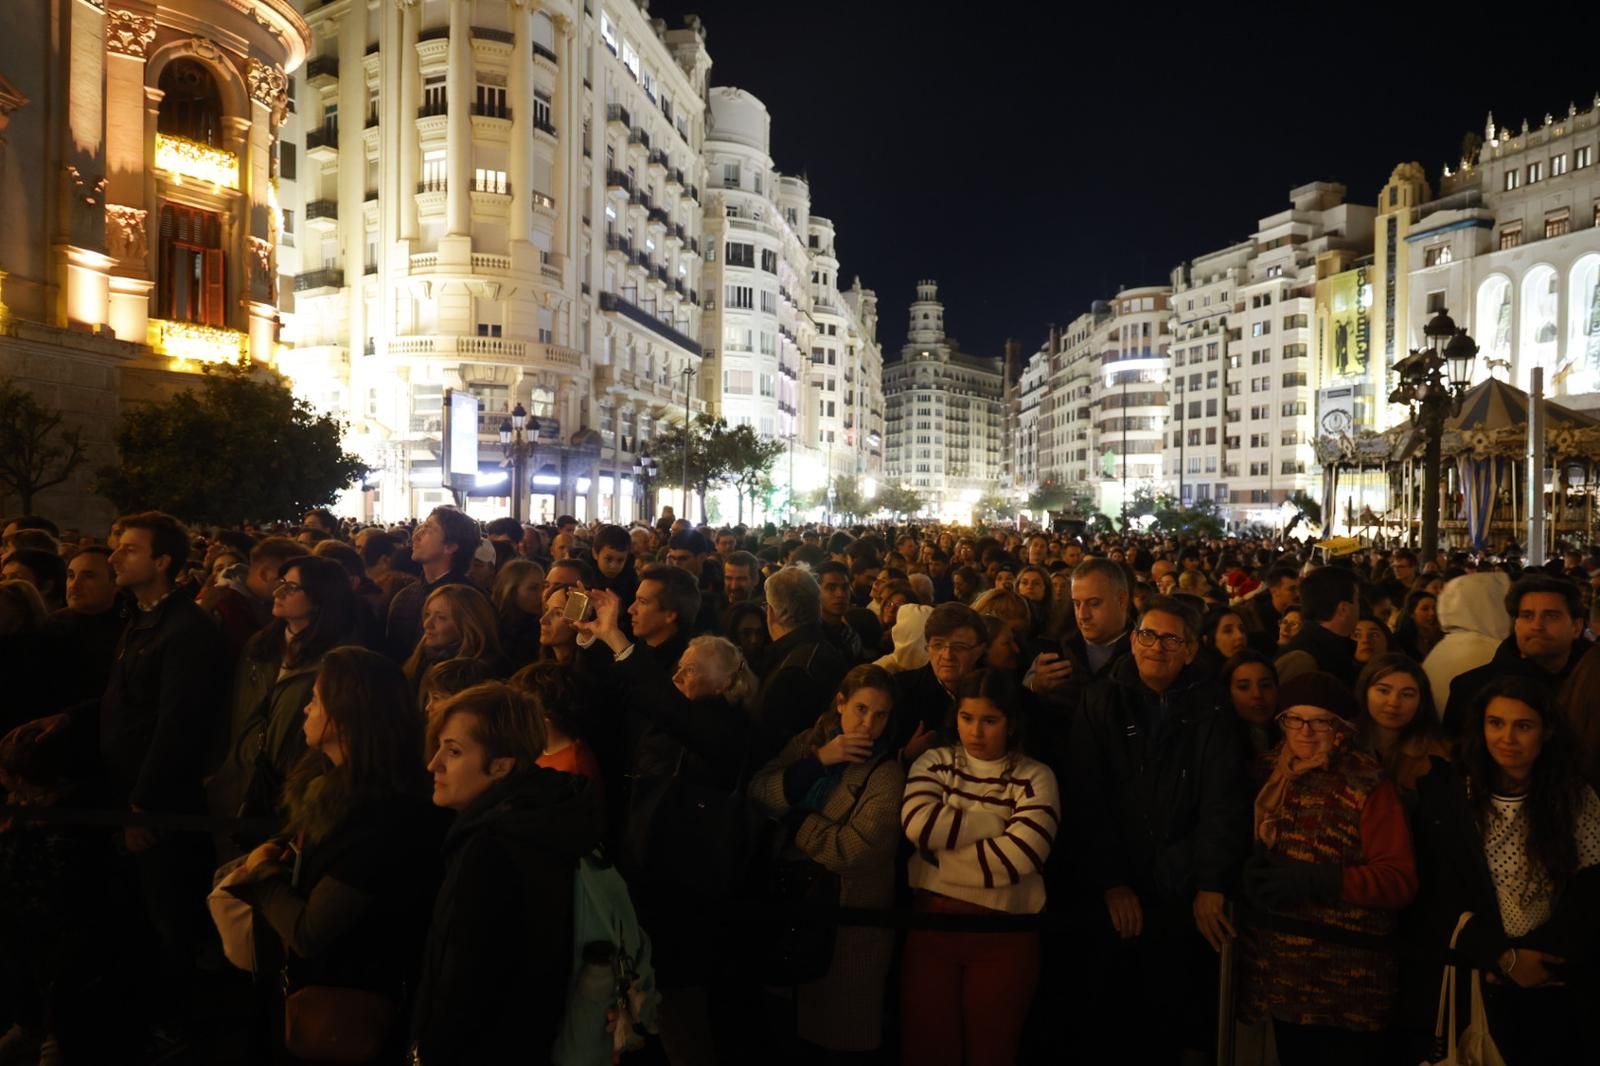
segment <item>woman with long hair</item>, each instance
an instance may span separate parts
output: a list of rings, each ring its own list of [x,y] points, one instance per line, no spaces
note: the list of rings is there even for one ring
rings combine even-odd
[[[1246,766],[1280,742],[1281,736],[1276,720],[1279,679],[1273,660],[1253,649],[1247,648],[1229,658],[1223,665],[1217,678],[1229,695],[1230,703],[1239,721],[1239,733]]]
[[[1060,637],[1064,623],[1062,605],[1057,602],[1049,573],[1042,565],[1030,564],[1019,570],[1013,589],[1029,606],[1032,621],[1031,632],[1041,639],[1053,640]],[[1070,612],[1070,597],[1064,607]]]
[[[543,595],[546,575],[542,566],[528,559],[514,558],[505,562],[496,573],[491,594],[502,650],[511,669],[519,669],[538,658],[540,649],[540,628],[543,611]]]
[[[952,914],[1038,913],[1047,903],[1043,869],[1058,831],[1060,807],[1055,776],[1047,766],[1021,754],[1024,702],[1020,684],[1005,671],[979,670],[961,679],[955,692],[958,743],[927,749],[910,767],[901,808],[903,831],[914,849],[909,874],[917,911]],[[902,998],[902,1062],[937,1063],[965,1061],[1012,1063],[1040,973],[1039,932],[965,933],[912,930],[905,939]]]
[[[1443,948],[1462,916],[1470,914],[1456,939],[1459,952],[1493,978],[1486,999],[1489,1029],[1509,1066],[1586,1061],[1583,1017],[1595,1001],[1595,978],[1588,968],[1600,928],[1600,800],[1578,772],[1568,723],[1538,681],[1509,675],[1492,681],[1474,699],[1462,736],[1459,762],[1452,766],[1439,760],[1420,782],[1417,830],[1426,895],[1422,912],[1434,943]]]
[[[1423,588],[1415,588],[1408,594],[1402,607],[1392,643],[1393,649],[1404,653],[1420,664],[1444,636],[1438,616],[1437,595]]]
[[[1221,666],[1249,647],[1249,634],[1242,615],[1232,607],[1213,608],[1205,613],[1202,631],[1202,650],[1203,662],[1213,671],[1219,670]]]
[[[229,890],[252,907],[258,920],[254,941],[258,973],[283,974],[283,982],[266,981],[270,1040],[280,1062],[310,1062],[332,1058],[339,1049],[306,1039],[304,1029],[285,1025],[284,1013],[315,1006],[342,1016],[339,1038],[372,1044],[380,1050],[366,1062],[395,1061],[403,1050],[405,998],[414,981],[437,877],[442,821],[431,812],[421,758],[423,730],[402,672],[387,658],[364,649],[343,646],[325,654],[302,725],[307,751],[291,772],[284,791],[285,830],[250,853],[244,861],[247,877]],[[356,1018],[338,1008],[356,992],[366,1009]]]
[[[211,813],[222,818],[263,818],[278,813],[285,781],[306,750],[302,724],[322,660],[334,648],[355,642],[357,604],[347,574],[336,560],[307,556],[285,561],[272,594],[272,621],[247,641],[234,676],[226,753],[207,786]],[[260,836],[217,841],[223,858],[238,854],[235,842],[247,849],[260,842]]]
[[[1409,808],[1415,805],[1417,780],[1429,771],[1434,758],[1449,759],[1452,749],[1435,716],[1432,712],[1432,690],[1422,666],[1402,653],[1387,653],[1370,661],[1357,679],[1355,692],[1360,712],[1356,725],[1357,739],[1378,758]]]
[[[1418,888],[1410,831],[1398,796],[1376,759],[1353,742],[1357,707],[1349,691],[1332,675],[1312,670],[1289,679],[1278,689],[1282,742],[1260,760],[1271,769],[1253,804],[1255,849],[1242,878],[1243,894],[1256,908],[1292,919],[1377,936],[1391,935]],[[1272,1021],[1281,1066],[1359,1061],[1381,1054],[1399,993],[1397,961],[1389,954],[1256,928],[1242,938],[1241,1019],[1247,1022]]]
[[[498,676],[503,672],[505,664],[495,617],[488,600],[476,588],[461,584],[448,584],[435,589],[423,604],[422,635],[403,668],[407,680],[415,688],[428,667],[442,660],[459,657],[474,658],[484,660],[492,675]]]
[[[1363,617],[1357,621],[1352,637],[1355,643],[1354,656],[1355,662],[1363,668],[1374,659],[1388,653],[1391,645],[1391,635],[1387,627],[1383,623],[1372,617]]]
[[[881,668],[871,664],[854,667],[843,679],[832,703],[811,729],[800,734],[750,780],[749,793],[752,803],[769,817],[781,821],[789,838],[786,858],[808,859],[839,878],[838,904],[845,907],[884,908],[893,904],[901,795],[906,778],[887,735],[895,696],[892,676]],[[893,957],[894,935],[890,929],[840,927],[815,933],[833,939],[832,957],[824,976],[796,987],[797,1034],[808,1043],[834,1053],[866,1053],[881,1046],[885,980]]]

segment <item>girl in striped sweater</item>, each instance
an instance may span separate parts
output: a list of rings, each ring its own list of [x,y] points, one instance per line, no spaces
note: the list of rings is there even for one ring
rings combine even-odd
[[[963,679],[956,690],[959,744],[929,749],[911,766],[902,803],[902,825],[916,851],[909,868],[918,911],[959,914],[1036,913],[1046,904],[1043,868],[1058,829],[1060,807],[1053,771],[1018,751],[1023,696],[1015,680],[1002,670],[982,670]],[[903,1063],[921,1065],[1003,1066],[1012,1062],[1039,974],[1039,932],[963,933],[912,930],[906,940],[903,994]]]

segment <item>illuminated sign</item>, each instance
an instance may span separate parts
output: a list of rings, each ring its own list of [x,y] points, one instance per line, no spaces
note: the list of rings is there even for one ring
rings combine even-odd
[[[158,133],[156,137],[155,168],[168,172],[180,185],[184,178],[190,178],[228,189],[239,189],[239,165],[237,156],[233,153],[184,138]]]
[[[1370,361],[1371,339],[1370,310],[1373,298],[1373,291],[1366,266],[1331,277],[1325,282],[1327,295],[1319,336],[1325,380],[1364,377]]]

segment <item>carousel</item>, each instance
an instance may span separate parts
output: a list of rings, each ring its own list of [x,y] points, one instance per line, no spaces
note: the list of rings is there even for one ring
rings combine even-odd
[[[1443,420],[1439,546],[1452,549],[1495,550],[1510,542],[1521,544],[1528,529],[1529,394],[1493,376],[1460,394],[1458,408]],[[1423,505],[1425,428],[1416,417],[1386,431],[1328,434],[1316,440],[1317,458],[1324,471],[1324,514],[1333,515],[1341,479],[1370,479],[1376,474],[1386,480],[1391,508],[1381,515],[1367,509],[1346,519],[1351,531],[1378,543],[1416,543]],[[1600,420],[1543,399],[1545,532],[1551,547],[1559,541],[1594,541],[1597,481],[1600,477]]]

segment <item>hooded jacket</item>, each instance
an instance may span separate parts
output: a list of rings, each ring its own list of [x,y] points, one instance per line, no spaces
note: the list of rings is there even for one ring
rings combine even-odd
[[[1227,891],[1248,849],[1248,812],[1233,711],[1222,688],[1188,666],[1166,692],[1158,695],[1144,684],[1133,657],[1126,657],[1087,689],[1081,710],[1072,720],[1069,770],[1063,779],[1065,819],[1083,845],[1077,859],[1087,887],[1097,894],[1114,886],[1130,886],[1146,904],[1188,902],[1198,890]]]
[[[412,1020],[413,1042],[425,1066],[511,1062],[547,1064],[562,1020],[573,956],[574,875],[579,857],[591,852],[600,842],[602,809],[598,792],[583,778],[533,766],[496,783],[455,819],[443,843],[445,870],[430,924]]]
[[[1464,575],[1447,583],[1438,598],[1438,617],[1445,635],[1429,654],[1423,665],[1433,693],[1437,713],[1443,718],[1453,681],[1459,675],[1488,663],[1511,631],[1509,618],[1504,607],[1504,599],[1510,585],[1509,576],[1501,572]]]

